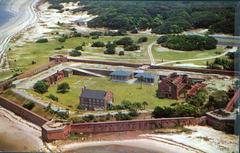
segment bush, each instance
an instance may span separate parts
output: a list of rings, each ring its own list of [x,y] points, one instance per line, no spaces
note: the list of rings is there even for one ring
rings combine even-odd
[[[146,37],[140,37],[137,42],[140,43],[147,42],[148,40],[148,38]]]
[[[137,34],[138,32],[139,31],[135,28],[136,29],[131,30],[132,35],[133,34]]]
[[[164,43],[168,41],[168,36],[162,36],[158,38],[157,41],[158,44]]]
[[[36,43],[47,43],[48,41],[48,39],[44,38],[37,40]]]
[[[102,32],[94,31],[96,32],[92,32],[88,35],[93,36],[98,36],[98,37],[103,35],[103,33]]]
[[[65,42],[66,40],[66,38],[65,37],[62,37],[58,38],[58,41],[61,42]]]
[[[119,56],[123,56],[125,54],[124,51],[120,51],[119,54]]]
[[[58,97],[53,95],[54,94],[51,94],[46,97],[52,100],[55,101],[59,102],[57,101],[59,101]]]
[[[116,46],[115,43],[108,42],[108,44],[106,46],[106,51],[104,51],[104,54],[115,54],[116,50],[116,48],[115,50]]]
[[[124,50],[127,51],[135,51],[140,49],[140,46],[139,46],[135,44],[131,44],[133,45],[124,46]]]
[[[58,93],[63,93],[63,94],[69,91],[70,89],[70,87],[68,83],[64,82],[65,83],[60,83],[62,84],[58,85],[57,90]]]
[[[116,42],[117,45],[122,45],[126,46],[134,44],[133,43],[133,42],[132,38],[129,37],[125,37],[117,41]]]
[[[72,33],[72,37],[81,37],[82,35],[82,34],[75,31]]]
[[[92,45],[92,47],[105,47],[105,44],[102,42],[101,42],[97,41],[99,42],[94,42]]]
[[[83,50],[83,47],[82,46],[78,46],[74,49],[77,50]]]
[[[89,122],[95,120],[95,116],[91,114],[83,117],[82,118],[85,122]]]
[[[41,81],[37,81],[39,82],[35,83],[33,89],[34,87],[34,91],[39,93],[42,94],[47,92],[49,87],[46,83],[47,82]]]
[[[47,8],[50,9],[54,9],[61,10],[65,7],[63,5],[59,4],[54,4],[52,5],[51,5]]]
[[[131,120],[132,119],[130,115],[121,113],[122,112],[117,112],[119,113],[115,115],[116,120],[120,121],[123,120]]]
[[[29,103],[25,103],[24,102],[23,107],[29,110],[31,110],[35,107],[35,103],[31,102],[27,102]]]
[[[69,54],[70,56],[77,57],[82,55],[82,53],[77,50],[72,50]]]

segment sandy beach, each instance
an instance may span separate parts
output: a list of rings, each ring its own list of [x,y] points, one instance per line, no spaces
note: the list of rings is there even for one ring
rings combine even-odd
[[[4,69],[8,69],[8,65],[4,62],[6,62],[6,57],[4,53],[5,53],[6,49],[8,49],[8,44],[12,37],[16,36],[19,33],[24,30],[25,30],[35,23],[38,19],[37,14],[34,9],[35,9],[35,5],[37,4],[38,0],[9,0],[6,7],[8,11],[12,13],[13,14],[13,18],[12,18],[6,23],[0,27],[0,34],[1,32],[0,39],[0,67],[2,67]]]
[[[161,133],[157,134],[150,131],[146,132],[128,132],[107,134],[103,135],[103,134],[92,135],[90,139],[86,141],[80,142],[76,140],[72,141],[57,142],[49,146],[53,150],[57,150],[61,152],[88,153],[123,153],[135,153],[131,149],[138,151],[138,153],[194,153],[228,153],[232,152],[237,153],[238,140],[237,136],[226,134],[220,131],[215,130],[210,127],[204,126],[189,126],[185,128],[191,129],[191,132],[169,133]]]
[[[0,108],[0,151],[47,151],[41,139],[41,128],[36,126],[33,124],[22,119],[11,112],[1,107]]]

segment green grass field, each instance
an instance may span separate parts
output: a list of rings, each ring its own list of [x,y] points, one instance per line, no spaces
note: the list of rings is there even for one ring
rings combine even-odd
[[[86,77],[84,77],[86,76],[71,76],[70,78],[66,78],[60,82],[58,83],[66,82],[70,84],[71,90],[67,93],[64,94],[56,93],[57,89],[57,85],[52,86],[49,88],[49,92],[42,95],[38,94],[33,91],[30,91],[32,95],[33,93],[37,96],[40,97],[44,100],[50,101],[49,100],[49,99],[45,97],[51,94],[52,94],[58,97],[59,99],[59,103],[62,105],[66,106],[71,109],[74,109],[78,107],[79,103],[79,97],[81,93],[82,88],[85,84],[86,88],[98,90],[112,91],[114,94],[114,100],[115,98],[114,104],[119,104],[124,100],[128,100],[132,102],[140,102],[147,101],[149,104],[147,108],[153,109],[156,106],[167,106],[172,104],[173,103],[177,102],[176,100],[166,99],[160,99],[156,97],[156,95],[157,85],[143,85],[143,89],[140,89],[140,84],[136,84],[120,83],[110,81],[109,78]]]
[[[154,36],[144,35],[137,34],[139,35],[128,35],[135,41],[137,41],[140,37],[145,36],[147,36],[149,40],[148,42],[140,44],[142,49],[141,53],[132,52],[128,54],[128,53],[120,58],[118,54],[112,55],[104,55],[103,51],[104,53],[105,48],[96,48],[88,47],[92,44],[90,43],[97,41],[101,41],[106,43],[109,41],[119,40],[121,38],[126,36],[113,36],[115,37],[107,36],[103,36],[98,39],[94,39],[85,37],[77,37],[68,39],[64,42],[62,43],[56,40],[51,40],[47,43],[41,43],[29,42],[25,44],[22,46],[16,46],[11,48],[11,51],[8,52],[8,57],[10,64],[11,68],[16,69],[22,70],[26,70],[44,64],[48,61],[49,56],[60,53],[64,54],[68,53],[65,51],[73,49],[78,46],[82,45],[84,41],[86,45],[84,52],[82,50],[83,56],[92,57],[92,59],[100,59],[113,61],[114,60],[127,61],[134,62],[139,62],[143,60],[147,60],[148,62],[147,50],[147,46],[158,37]],[[60,50],[55,50],[55,48],[58,48],[62,46],[64,46],[64,49]],[[32,60],[36,62],[36,64],[32,64]]]
[[[159,62],[162,62],[163,59],[163,62],[169,61],[182,60],[189,59],[202,58],[219,55],[219,54],[224,52],[224,48],[222,47],[218,47],[217,49],[201,51],[174,51],[170,49],[166,49],[166,51],[159,51],[158,49],[158,45],[154,45],[153,50],[152,50],[154,58]],[[190,61],[190,63],[199,64],[207,65],[206,64],[207,60],[202,60],[204,61]],[[211,61],[210,59],[209,61]]]

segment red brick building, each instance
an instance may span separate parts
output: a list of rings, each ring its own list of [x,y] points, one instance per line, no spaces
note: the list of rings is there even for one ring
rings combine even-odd
[[[82,90],[82,94],[80,96],[80,106],[82,109],[93,110],[106,110],[110,104],[111,106],[114,100],[113,95],[114,94],[110,91],[95,90],[87,89],[85,86]]]
[[[192,85],[190,89],[187,91],[187,95],[188,97],[195,96],[199,90],[200,90],[206,87],[207,85],[208,84],[201,83],[197,83],[193,85]]]
[[[57,83],[57,81],[62,80],[65,76],[64,71],[56,71],[58,72],[54,74],[43,80],[49,85],[52,85]]]
[[[178,99],[180,95],[184,90],[187,87],[188,83],[188,76],[186,75],[179,75],[176,73],[172,73],[167,77],[162,79],[158,86],[157,95],[159,98],[163,98]]]

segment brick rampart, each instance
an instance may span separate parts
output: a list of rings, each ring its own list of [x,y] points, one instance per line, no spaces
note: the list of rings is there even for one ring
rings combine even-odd
[[[65,139],[70,135],[68,134],[91,133],[99,133],[116,132],[131,131],[144,130],[148,130],[160,128],[169,128],[179,126],[194,125],[205,124],[205,117],[199,118],[187,117],[184,117],[180,118],[169,118],[155,119],[141,120],[121,121],[101,122],[87,123],[71,124],[63,126],[62,129],[57,128],[56,130],[49,128],[44,125],[42,130],[44,131],[42,136],[43,137],[45,141],[52,141],[60,139]]]
[[[23,107],[14,103],[15,102],[12,102],[1,96],[0,97],[0,105],[4,108],[10,111],[12,111],[12,112],[26,120],[31,122],[41,127],[41,126],[47,122],[48,122],[48,120],[32,112],[27,109],[26,109]]]
[[[226,75],[230,76],[234,76],[235,74],[239,74],[239,72],[224,70],[209,69],[193,68],[178,67],[168,66],[155,66],[147,64],[138,64],[132,63],[114,62],[108,61],[92,60],[76,59],[68,58],[68,61],[77,62],[85,63],[96,64],[100,64],[116,66],[120,66],[133,67],[135,68],[140,67],[144,65],[146,65],[150,66],[150,69],[164,69],[169,70],[184,71],[200,73],[215,74]]]

